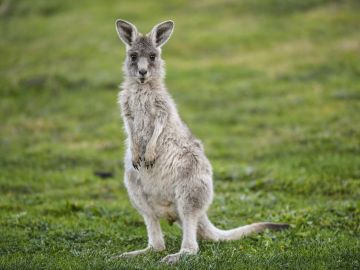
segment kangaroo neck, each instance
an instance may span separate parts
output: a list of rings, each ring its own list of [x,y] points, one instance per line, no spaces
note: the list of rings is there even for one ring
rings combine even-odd
[[[146,91],[163,91],[164,88],[165,90],[165,85],[163,81],[164,80],[151,80],[147,82],[143,83],[141,83],[135,80],[129,79],[125,79],[124,84],[125,88],[131,91],[139,92]]]

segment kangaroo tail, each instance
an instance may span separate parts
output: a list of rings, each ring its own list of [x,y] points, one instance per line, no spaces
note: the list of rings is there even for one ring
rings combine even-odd
[[[255,223],[228,230],[222,230],[215,227],[211,222],[205,214],[204,216],[200,218],[198,225],[198,234],[202,239],[206,239],[216,241],[223,241],[236,240],[248,235],[252,233],[258,233],[264,231],[265,229],[276,230],[282,230],[288,228],[290,224],[278,223],[273,223],[267,222]]]

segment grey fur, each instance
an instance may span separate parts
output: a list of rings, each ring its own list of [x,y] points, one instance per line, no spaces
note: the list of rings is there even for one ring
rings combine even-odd
[[[119,97],[119,101],[127,135],[127,148],[125,156],[125,183],[131,202],[144,218],[148,233],[148,247],[142,250],[124,253],[120,256],[134,256],[152,250],[160,251],[165,249],[165,244],[159,222],[159,218],[165,218],[171,223],[175,221],[182,226],[183,236],[180,252],[166,256],[163,261],[169,263],[175,262],[184,254],[196,254],[198,250],[197,236],[207,239],[218,240],[234,240],[253,232],[260,232],[267,228],[272,229],[280,229],[288,226],[284,224],[264,223],[257,223],[226,231],[216,228],[208,219],[206,212],[213,198],[212,167],[205,154],[201,142],[194,137],[187,126],[183,123],[178,113],[174,102],[170,96],[163,82],[165,74],[161,57],[161,47],[169,39],[175,23],[169,21],[156,25],[150,33],[144,36],[138,33],[135,26],[123,20],[118,20],[115,25],[120,38],[126,45],[126,59],[123,67],[125,78]]]

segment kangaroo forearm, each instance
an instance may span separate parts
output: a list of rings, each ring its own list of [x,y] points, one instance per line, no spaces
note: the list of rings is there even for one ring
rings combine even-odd
[[[155,124],[153,133],[148,143],[147,148],[155,149],[156,144],[158,139],[162,132],[164,128],[167,116],[167,114],[165,113],[159,113],[156,118],[155,120]]]
[[[148,143],[147,148],[155,148],[157,141],[162,132],[163,128],[163,126],[158,126],[154,128],[154,131],[151,138]]]
[[[132,150],[138,151],[140,147],[139,146],[139,141],[134,131],[134,124],[132,119],[127,118],[125,122],[127,127],[128,134],[131,144]]]

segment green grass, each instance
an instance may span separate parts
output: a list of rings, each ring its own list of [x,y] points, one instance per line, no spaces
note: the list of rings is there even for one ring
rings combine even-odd
[[[163,55],[167,63],[167,84],[183,119],[203,142],[214,169],[215,198],[208,215],[218,227],[227,228],[258,221],[288,222],[293,225],[290,230],[278,233],[267,232],[238,241],[218,243],[200,241],[200,256],[185,258],[176,266],[181,269],[360,269],[360,6],[358,1],[295,0],[193,1],[185,4],[181,1],[140,1],[0,0],[0,269],[171,269],[157,262],[164,256],[179,249],[181,233],[178,228],[163,224],[168,250],[159,254],[152,254],[128,260],[112,259],[115,254],[147,246],[146,233],[141,217],[130,205],[122,180],[122,163],[124,134],[116,102],[124,50],[115,32],[114,22],[117,17],[133,21],[141,31],[149,31],[154,24],[166,19],[173,19],[176,23],[174,35],[164,49]],[[103,180],[93,174],[98,170],[113,172],[115,177]]]

